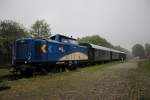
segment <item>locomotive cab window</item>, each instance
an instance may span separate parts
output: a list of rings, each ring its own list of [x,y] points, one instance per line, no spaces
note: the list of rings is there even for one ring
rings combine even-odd
[[[72,44],[78,45],[78,42],[75,40],[69,39],[69,42]]]
[[[69,43],[69,40],[66,38],[62,37],[61,40],[61,42],[65,43]]]
[[[54,36],[49,39],[54,40],[55,40],[55,36]]]

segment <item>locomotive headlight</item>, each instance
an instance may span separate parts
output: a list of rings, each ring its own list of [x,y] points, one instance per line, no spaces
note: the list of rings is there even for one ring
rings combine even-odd
[[[26,64],[27,64],[27,61],[23,62]]]

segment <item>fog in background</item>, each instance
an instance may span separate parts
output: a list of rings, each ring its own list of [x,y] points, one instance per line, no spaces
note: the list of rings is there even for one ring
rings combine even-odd
[[[114,45],[120,45],[130,50],[131,50],[132,46],[137,43],[145,44],[146,42],[150,44],[150,0],[0,0],[0,20],[8,19],[18,21],[18,22],[23,24],[24,26],[28,28],[38,19],[45,19],[51,26],[52,30],[52,34],[61,33],[68,36],[72,36],[76,38],[78,37],[82,37],[84,36],[97,34],[105,38]]]

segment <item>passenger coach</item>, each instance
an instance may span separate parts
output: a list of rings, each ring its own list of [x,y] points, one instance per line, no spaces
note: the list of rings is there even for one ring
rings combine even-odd
[[[126,54],[123,52],[116,50],[100,46],[92,44],[86,43],[82,43],[79,45],[86,46],[88,49],[88,58],[90,59],[88,59],[90,62],[91,63],[104,62],[118,60],[125,60],[126,58]]]

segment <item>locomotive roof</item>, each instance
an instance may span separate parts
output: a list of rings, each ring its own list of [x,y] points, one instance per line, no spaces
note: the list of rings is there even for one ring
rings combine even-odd
[[[59,36],[64,37],[68,39],[77,40],[74,38],[70,37],[60,34],[55,34],[57,35],[53,35],[50,37]]]

